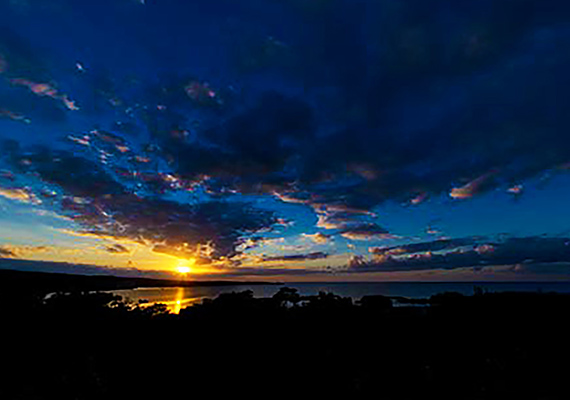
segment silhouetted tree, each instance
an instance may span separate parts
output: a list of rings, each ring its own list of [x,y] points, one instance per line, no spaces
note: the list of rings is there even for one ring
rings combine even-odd
[[[277,302],[279,306],[285,306],[287,302],[291,303],[293,306],[297,306],[301,299],[301,297],[298,293],[298,290],[294,288],[283,287],[275,294],[271,297]]]

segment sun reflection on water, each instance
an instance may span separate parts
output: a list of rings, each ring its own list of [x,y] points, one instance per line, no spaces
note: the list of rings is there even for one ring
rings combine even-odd
[[[170,312],[174,314],[179,314],[181,310],[186,307],[196,303],[203,299],[203,297],[185,297],[185,287],[180,287],[176,288],[176,292],[173,300],[156,302],[155,304],[160,303],[165,304]]]
[[[205,295],[198,295],[193,288],[185,287],[179,287],[157,288],[146,288],[131,290],[119,290],[116,293],[132,302],[138,304],[140,308],[145,308],[162,303],[170,313],[177,314],[184,308],[200,302],[209,296]]]
[[[173,307],[171,308],[171,312],[177,314],[179,314],[184,296],[184,289],[180,287],[180,288],[177,289],[176,295]]]

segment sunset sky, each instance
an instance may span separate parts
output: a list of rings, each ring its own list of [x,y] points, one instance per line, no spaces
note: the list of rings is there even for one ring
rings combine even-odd
[[[570,280],[570,47],[570,3],[551,0],[433,0],[195,0],[102,0],[89,2],[66,0],[16,0],[0,2],[0,268],[116,275],[210,279],[317,281],[331,280],[498,281]]]

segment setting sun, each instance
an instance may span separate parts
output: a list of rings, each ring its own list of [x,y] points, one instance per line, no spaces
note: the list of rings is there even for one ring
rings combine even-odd
[[[179,273],[184,274],[190,273],[192,270],[192,266],[194,265],[195,261],[194,259],[183,259],[179,260],[176,266],[176,269]]]
[[[185,274],[190,272],[191,270],[191,268],[187,266],[179,266],[177,269],[179,273],[181,273]]]

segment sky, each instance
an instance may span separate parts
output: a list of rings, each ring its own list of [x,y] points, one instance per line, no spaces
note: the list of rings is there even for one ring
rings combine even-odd
[[[534,281],[570,280],[570,117],[570,3],[552,0],[313,0],[101,0],[94,2],[23,0],[0,1],[0,268],[90,274],[208,279],[304,281]]]

